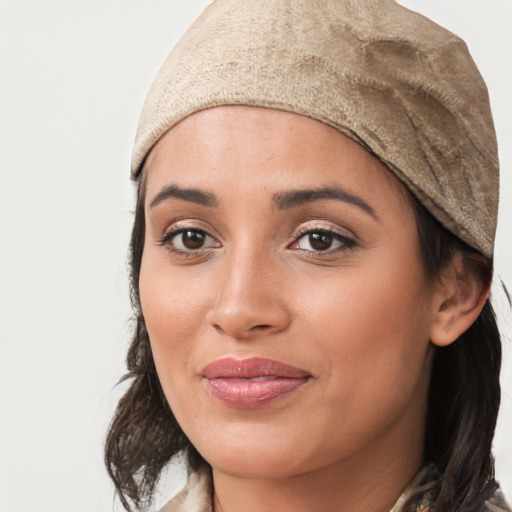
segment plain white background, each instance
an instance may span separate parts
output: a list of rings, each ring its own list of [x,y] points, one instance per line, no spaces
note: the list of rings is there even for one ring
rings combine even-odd
[[[209,2],[199,0],[0,0],[0,356],[0,512],[97,512],[118,510],[102,461],[102,445],[106,428],[121,390],[113,387],[124,371],[124,359],[130,335],[126,258],[134,191],[128,177],[131,148],[144,96],[161,62],[185,29]],[[502,278],[512,289],[512,116],[510,52],[512,48],[512,0],[403,0],[403,4],[423,13],[465,38],[490,88],[502,164],[502,195],[496,257],[496,285]],[[497,475],[508,497],[512,500],[512,364],[510,309],[499,286],[492,291],[504,331],[505,356],[503,406],[495,442]],[[173,490],[165,483],[160,500]]]

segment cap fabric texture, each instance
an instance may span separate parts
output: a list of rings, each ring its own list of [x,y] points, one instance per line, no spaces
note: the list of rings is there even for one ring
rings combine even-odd
[[[132,177],[136,178],[152,146],[169,128],[196,111],[222,105],[250,105],[294,112],[326,123],[360,143],[388,166],[416,197],[447,229],[488,257],[492,256],[497,217],[499,168],[496,139],[486,86],[462,40],[428,19],[389,0],[215,0],[189,29],[167,58],[148,93],[140,119],[132,160]]]

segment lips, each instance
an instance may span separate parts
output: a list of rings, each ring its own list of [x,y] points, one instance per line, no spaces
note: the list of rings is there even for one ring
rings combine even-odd
[[[243,409],[253,409],[260,408],[285,397],[298,390],[309,381],[311,375],[304,370],[278,361],[262,358],[254,358],[241,360],[233,358],[224,358],[213,362],[205,367],[202,372],[207,390],[213,398],[227,406]]]

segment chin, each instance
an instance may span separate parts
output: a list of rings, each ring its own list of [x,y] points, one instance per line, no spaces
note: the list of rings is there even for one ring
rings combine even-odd
[[[291,454],[288,458],[284,458],[278,454],[270,454],[263,450],[258,450],[253,453],[246,452],[242,454],[235,451],[227,455],[214,456],[208,461],[214,470],[238,479],[251,479],[262,480],[264,479],[277,480],[297,475],[308,471],[293,460]]]
[[[243,433],[236,434],[232,431],[223,435],[217,431],[214,439],[203,440],[193,444],[206,461],[211,465],[213,469],[236,478],[251,479],[278,479],[307,471],[305,459],[297,447],[301,445],[295,439],[285,438],[271,433],[266,436],[260,427],[256,424],[254,430],[245,428]],[[260,434],[257,437],[251,434]]]

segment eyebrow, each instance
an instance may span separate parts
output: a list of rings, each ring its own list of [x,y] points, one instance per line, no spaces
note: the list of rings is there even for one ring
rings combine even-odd
[[[328,199],[332,199],[348,203],[360,208],[374,218],[379,219],[374,209],[364,200],[360,197],[349,192],[341,188],[327,186],[316,189],[303,189],[279,192],[273,195],[273,206],[280,210],[292,208],[308,203]]]
[[[278,192],[273,195],[272,207],[281,210],[297,207],[301,205],[327,199],[332,199],[345,202],[358,207],[376,219],[378,218],[373,208],[364,199],[338,187],[330,187],[327,186],[316,189],[302,189]],[[174,184],[163,188],[153,199],[150,204],[151,209],[155,207],[162,202],[172,198],[188,201],[207,207],[217,207],[219,202],[216,195],[211,192],[195,188],[182,188]]]
[[[162,189],[153,199],[150,204],[151,209],[155,207],[159,204],[171,198],[183,200],[201,205],[207,207],[214,207],[218,206],[218,198],[211,192],[202,190],[195,188],[181,188],[173,184]]]

